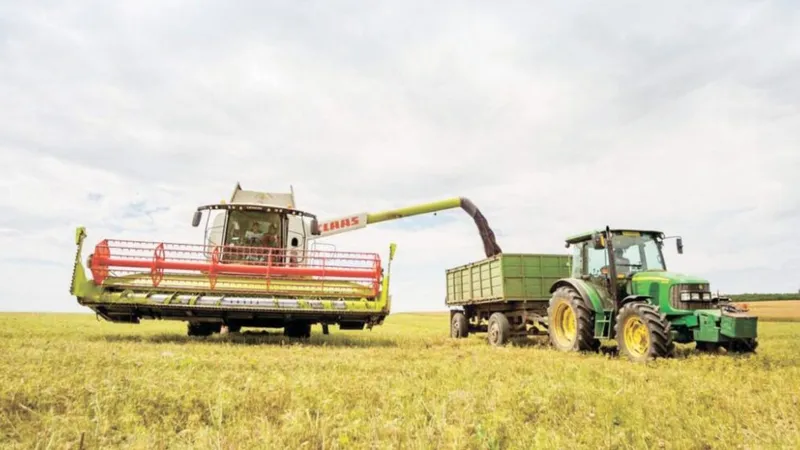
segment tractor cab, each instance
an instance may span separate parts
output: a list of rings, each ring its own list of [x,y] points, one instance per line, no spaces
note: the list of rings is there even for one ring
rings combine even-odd
[[[665,238],[664,233],[657,231],[633,230],[609,230],[607,231],[595,231],[574,236],[567,239],[567,247],[573,246],[573,276],[577,278],[605,278],[613,273],[617,279],[631,278],[634,274],[642,272],[663,271],[667,270],[662,250]],[[677,241],[678,252],[682,253],[683,249],[682,240],[678,236]]]
[[[663,252],[664,241],[668,239],[663,232],[653,230],[611,229],[607,228],[570,237],[566,241],[567,247],[573,246],[572,267],[572,276],[596,285],[610,304],[619,304],[631,299],[648,297],[655,303],[664,303],[665,309],[672,312],[679,309],[684,311],[703,308],[713,307],[710,289],[707,281],[699,278],[668,272]],[[688,302],[669,300],[674,296],[680,296],[682,290],[697,291],[697,299],[692,299],[693,292],[690,292]],[[675,236],[678,254],[683,254],[683,238]]]

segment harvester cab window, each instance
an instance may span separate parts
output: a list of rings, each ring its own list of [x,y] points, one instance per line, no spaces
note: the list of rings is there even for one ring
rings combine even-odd
[[[231,245],[280,247],[281,238],[281,216],[277,213],[230,211],[226,240],[226,244]]]

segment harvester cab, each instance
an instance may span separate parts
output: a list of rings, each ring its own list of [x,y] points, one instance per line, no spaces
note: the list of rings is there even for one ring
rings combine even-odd
[[[566,240],[567,247],[572,247],[571,277],[559,280],[551,289],[552,294],[548,311],[550,340],[559,350],[597,350],[601,339],[615,339],[621,353],[634,360],[643,360],[671,355],[675,343],[695,342],[699,350],[716,350],[721,347],[737,352],[753,352],[757,345],[757,319],[734,305],[728,299],[714,296],[707,279],[668,271],[662,249],[667,238],[662,232],[651,230],[605,229],[573,236]],[[683,254],[683,238],[675,237],[678,254]]]
[[[192,226],[197,227],[201,222],[204,214],[207,210],[204,243],[209,248],[222,247],[235,252],[236,247],[274,249],[293,255],[298,261],[302,261],[302,254],[308,250],[308,243],[312,236],[319,234],[318,222],[314,214],[295,209],[294,192],[281,193],[250,191],[243,190],[238,183],[229,201],[197,207],[192,220]]]

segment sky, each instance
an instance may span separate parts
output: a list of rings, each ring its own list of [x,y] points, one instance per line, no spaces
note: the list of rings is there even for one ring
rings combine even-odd
[[[685,252],[679,256],[669,244],[666,253],[668,269],[702,276],[723,293],[799,291],[800,283],[800,83],[800,7],[794,2],[493,2],[211,1],[69,2],[1,0],[0,9],[0,185],[0,310],[88,312],[69,293],[76,225],[87,226],[89,248],[104,238],[201,243],[203,230],[190,227],[195,207],[228,198],[238,181],[246,189],[284,192],[293,186],[299,207],[324,218],[465,196],[484,212],[504,252],[565,253],[565,236],[604,226],[658,229],[684,238]],[[460,209],[373,226],[327,240],[341,250],[379,252],[385,260],[391,241],[399,245],[392,269],[393,311],[444,310],[445,269],[485,257],[475,225]]]

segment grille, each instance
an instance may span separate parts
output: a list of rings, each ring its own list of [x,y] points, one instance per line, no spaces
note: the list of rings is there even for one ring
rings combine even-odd
[[[711,294],[709,284],[681,284],[670,287],[670,303],[673,308],[678,309],[689,310],[708,309],[713,308],[713,302],[711,299]],[[681,301],[681,294],[686,292],[691,293],[700,293],[702,300]]]

